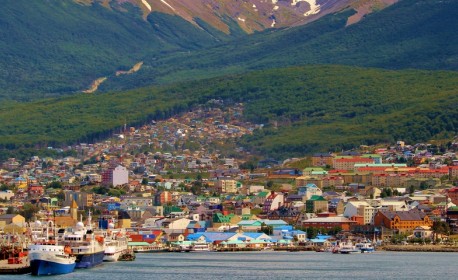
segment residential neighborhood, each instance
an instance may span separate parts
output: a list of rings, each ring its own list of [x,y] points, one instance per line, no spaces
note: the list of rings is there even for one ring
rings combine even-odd
[[[96,217],[111,216],[117,227],[126,228],[132,246],[150,246],[156,244],[179,246],[202,244],[221,249],[264,248],[299,245],[328,247],[339,240],[369,240],[383,244],[402,242],[423,243],[452,242],[458,231],[458,161],[457,157],[458,141],[442,144],[407,144],[402,141],[383,146],[365,146],[349,151],[304,155],[306,164],[300,167],[304,159],[290,159],[283,161],[268,159],[259,160],[256,165],[250,164],[251,155],[235,145],[235,139],[262,127],[239,121],[243,108],[242,104],[222,108],[215,99],[214,106],[200,107],[186,114],[163,121],[156,121],[140,127],[124,127],[109,140],[94,144],[81,143],[58,152],[72,155],[53,157],[34,157],[24,160],[11,158],[1,164],[0,177],[1,189],[0,228],[3,234],[26,232],[27,226],[36,221],[53,221],[57,227],[72,227],[90,212]]]

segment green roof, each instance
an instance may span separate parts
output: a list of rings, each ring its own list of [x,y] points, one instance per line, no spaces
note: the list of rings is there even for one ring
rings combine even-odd
[[[308,200],[317,201],[325,201],[325,200],[322,196],[316,195],[312,195],[312,197]]]
[[[128,242],[128,246],[150,246],[151,244],[147,242]]]
[[[256,196],[259,197],[268,197],[266,196],[270,193],[268,192],[261,192]]]
[[[229,223],[230,221],[234,216],[234,214],[224,215],[221,213],[215,213],[213,216],[213,222],[216,223]]]
[[[381,155],[377,154],[364,154],[362,155],[361,156],[361,157],[366,158],[381,158]]]

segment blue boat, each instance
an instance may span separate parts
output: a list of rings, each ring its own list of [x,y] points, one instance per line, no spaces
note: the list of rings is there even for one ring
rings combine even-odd
[[[63,255],[59,255],[55,252],[43,252],[39,253],[30,253],[30,267],[32,275],[48,275],[63,274],[72,273],[75,269],[75,257],[72,257]]]
[[[50,221],[43,225],[38,221],[36,221],[31,228],[33,243],[28,247],[31,273],[33,275],[44,275],[67,274],[73,272],[76,265],[76,257],[72,255],[70,247],[58,244],[54,234],[54,225],[52,221]]]

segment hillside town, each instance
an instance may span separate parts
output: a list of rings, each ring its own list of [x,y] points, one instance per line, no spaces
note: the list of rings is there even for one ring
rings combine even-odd
[[[261,159],[255,164],[247,164],[251,155],[241,147],[237,147],[235,140],[263,127],[241,121],[243,103],[224,108],[214,101],[215,106],[199,107],[191,112],[163,121],[156,121],[140,127],[124,127],[109,140],[94,144],[80,143],[67,149],[72,151],[74,156],[41,158],[37,156],[22,161],[12,158],[1,164],[0,176],[1,190],[0,229],[4,237],[26,232],[37,223],[52,221],[57,228],[73,227],[83,220],[87,225],[89,212],[97,219],[104,217],[112,223],[112,227],[125,229],[129,238],[129,246],[138,250],[157,248],[176,250],[189,250],[199,245],[222,250],[229,249],[238,250],[275,248],[297,246],[326,249],[339,241],[350,240],[357,242],[368,240],[377,244],[449,244],[458,233],[458,161],[457,156],[458,142],[437,145],[431,144],[411,144],[399,141],[390,145],[374,147],[363,146],[358,149],[336,153],[317,153],[302,159],[289,159],[282,162],[271,159]],[[305,161],[304,168],[297,167]]]

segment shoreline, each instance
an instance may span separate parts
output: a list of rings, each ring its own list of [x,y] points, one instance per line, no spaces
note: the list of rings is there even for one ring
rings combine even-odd
[[[376,248],[376,250],[381,251],[386,251],[407,252],[446,252],[451,253],[458,252],[458,247],[456,246],[452,246],[432,245],[383,245],[385,246],[380,246]]]

